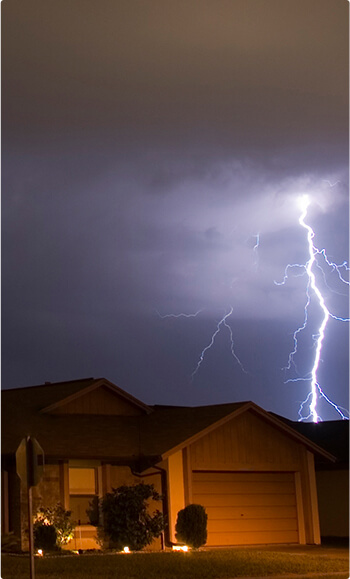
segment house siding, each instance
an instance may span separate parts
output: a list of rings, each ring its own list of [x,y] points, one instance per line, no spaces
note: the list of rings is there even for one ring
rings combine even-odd
[[[168,475],[167,479],[168,489],[168,495],[169,499],[168,504],[168,510],[169,538],[172,543],[176,541],[175,533],[176,534],[175,528],[177,520],[177,515],[180,510],[184,508],[185,504],[184,477],[183,454],[182,450],[181,450],[168,457]]]
[[[32,494],[33,514],[35,514],[40,507],[51,507],[61,502],[60,481],[60,469],[59,462],[55,464],[46,464],[44,468],[43,477],[35,487],[32,487]],[[24,485],[20,485],[21,525],[21,539],[22,549],[27,550],[29,546],[27,528],[28,530],[28,499],[26,487]]]
[[[198,484],[195,473],[208,472],[215,473],[215,477],[220,477],[220,473],[231,473],[236,477],[241,473],[254,474],[271,473],[273,484],[277,484],[278,473],[289,477],[292,488],[290,492],[293,499],[293,521],[289,520],[284,523],[265,522],[265,531],[259,530],[259,523],[255,523],[255,530],[251,535],[246,537],[247,544],[262,542],[279,542],[279,530],[274,530],[273,525],[286,525],[285,542],[292,542],[316,544],[320,542],[316,485],[314,473],[313,455],[300,443],[251,410],[235,417],[191,444],[184,452],[185,462],[185,497],[201,501]],[[223,532],[216,536],[216,544],[238,544],[242,544],[242,537],[237,536],[237,542],[233,543],[233,534]],[[210,529],[215,533],[215,522],[210,522]],[[291,517],[286,504],[284,508],[287,514],[286,519]],[[264,492],[263,485],[257,493],[263,496]],[[218,528],[228,526],[222,522],[217,524]],[[228,499],[221,498],[223,508]],[[244,521],[247,528],[252,524]],[[216,496],[220,498],[219,489]],[[244,495],[244,484],[241,491]],[[188,472],[193,472],[190,478]],[[214,492],[212,487],[209,494]],[[258,503],[256,507],[258,514]]]
[[[131,416],[136,416],[142,414],[142,411],[134,405],[115,393],[110,391],[107,387],[100,387],[100,388],[93,390],[82,395],[57,407],[51,411],[54,414],[77,414],[108,415]]]
[[[242,414],[203,437],[190,446],[192,469],[204,469],[209,468],[219,470],[241,470],[245,469],[262,470],[299,470],[301,466],[300,445],[282,432],[278,431],[278,437],[276,433],[276,428],[251,412]]]

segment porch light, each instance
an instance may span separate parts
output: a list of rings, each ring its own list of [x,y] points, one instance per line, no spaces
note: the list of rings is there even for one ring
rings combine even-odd
[[[39,556],[43,556],[43,550],[42,549],[38,549],[37,551],[37,555]]]
[[[128,546],[125,546],[123,550],[124,553],[130,553],[130,550]]]

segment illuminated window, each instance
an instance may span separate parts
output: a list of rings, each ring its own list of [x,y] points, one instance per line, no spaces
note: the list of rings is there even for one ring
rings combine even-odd
[[[93,496],[97,494],[97,468],[74,468],[69,468],[69,481],[70,509],[72,512],[71,518],[79,524],[89,524],[90,522],[86,511],[89,507]]]

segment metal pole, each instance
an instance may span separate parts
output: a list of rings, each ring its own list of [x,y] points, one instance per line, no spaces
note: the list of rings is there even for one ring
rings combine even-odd
[[[30,566],[30,579],[35,579],[34,562],[34,539],[33,532],[32,509],[32,487],[28,487],[28,509],[29,531],[29,544]]]
[[[34,560],[34,546],[33,523],[32,498],[32,473],[33,469],[32,458],[32,442],[29,435],[27,438],[26,450],[27,460],[27,486],[28,508],[28,518],[29,540],[30,571],[30,579],[35,579]]]

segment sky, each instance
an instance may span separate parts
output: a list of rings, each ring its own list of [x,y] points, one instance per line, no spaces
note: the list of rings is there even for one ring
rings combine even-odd
[[[9,388],[88,377],[104,377],[148,404],[202,405],[251,400],[265,409],[295,420],[308,417],[310,400],[299,410],[310,391],[310,379],[323,312],[316,293],[309,288],[310,304],[304,330],[298,333],[298,349],[288,370],[288,358],[294,347],[293,333],[304,324],[308,282],[306,267],[292,267],[282,285],[287,264],[306,265],[309,259],[307,229],[302,226],[300,198],[307,194],[309,201],[305,223],[314,230],[313,246],[327,255],[329,266],[321,253],[316,255],[313,271],[330,317],[326,327],[316,380],[329,402],[317,392],[317,414],[323,420],[341,419],[333,404],[347,417],[349,380],[349,326],[347,320],[349,313],[349,271],[333,267],[348,262],[349,243],[348,148],[348,1],[340,0],[2,0],[2,388]]]

